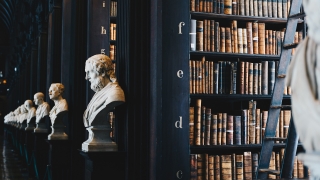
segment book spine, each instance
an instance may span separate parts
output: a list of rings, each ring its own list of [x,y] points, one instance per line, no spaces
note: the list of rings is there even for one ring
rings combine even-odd
[[[287,18],[288,17],[288,13],[287,2],[291,0],[283,0],[282,7],[282,12],[283,18]]]
[[[214,76],[214,62],[210,61],[212,62],[209,62],[209,92],[207,93],[212,94],[213,94],[214,90],[214,84],[213,86],[214,80],[213,82]]]
[[[252,178],[252,163],[251,152],[244,152],[244,177],[245,180],[251,180]]]
[[[238,53],[243,53],[243,37],[242,28],[237,28],[238,32]]]
[[[257,175],[258,166],[259,164],[258,157],[258,153],[252,153],[252,179],[255,179]]]
[[[268,17],[268,9],[267,0],[262,0],[262,5],[263,13],[263,17]]]
[[[249,94],[248,90],[249,88],[248,89],[249,85],[249,62],[245,62],[245,69],[244,78],[245,76],[244,81],[244,91],[245,93],[243,94]]]
[[[276,154],[276,170],[280,171],[281,169],[280,163],[281,165],[280,156],[280,152],[276,152],[275,156]],[[280,179],[280,176],[278,175],[275,177],[278,179]]]
[[[231,155],[221,155],[221,160],[220,158],[221,164],[221,179],[226,180],[232,180],[232,172],[231,159]]]
[[[242,41],[243,45],[243,53],[248,53],[247,46],[247,29],[243,28],[242,30],[243,36],[242,40],[244,41]]]
[[[201,145],[201,99],[197,99],[195,109],[195,115],[196,119],[195,120],[196,125],[195,132],[195,145]]]
[[[211,24],[212,20],[208,20],[207,23],[207,51],[212,51],[211,48]]]
[[[210,145],[210,138],[211,122],[211,108],[206,108],[206,112],[205,110],[206,115],[205,118],[206,116],[205,125],[205,140],[204,145]]]
[[[258,63],[253,63],[253,94],[257,95],[258,93]]]
[[[275,170],[275,153],[273,150],[271,157],[269,167],[269,169]],[[276,179],[276,175],[269,174],[269,178],[272,179]]]
[[[213,51],[218,52],[219,52],[220,47],[219,46],[220,43],[219,38],[219,28],[220,30],[219,26],[219,22],[215,22],[214,29],[215,27],[214,38],[215,50]]]
[[[225,27],[220,27],[220,51],[218,52],[226,52],[225,49],[226,45],[225,36]]]
[[[206,110],[206,108],[207,107],[203,106],[201,108],[201,141],[200,145],[206,145],[204,144],[205,138],[205,134],[206,118],[206,112],[205,114]]]
[[[283,13],[282,8],[283,0],[277,0],[277,6],[278,18],[283,18]]]
[[[243,163],[243,155],[236,155],[236,179],[239,180],[243,180],[243,166],[244,168]]]
[[[237,9],[238,5],[237,0],[232,0],[232,14],[234,15],[238,15],[238,7]]]
[[[265,32],[265,53],[268,54],[269,52],[269,43],[268,45],[269,39],[269,32],[267,29]]]
[[[192,60],[192,93],[195,94],[196,92],[196,73],[197,75],[196,70],[196,61]]]
[[[222,113],[222,122],[221,137],[221,145],[226,145],[226,136],[227,122],[227,113]]]
[[[261,86],[262,78],[262,63],[258,63],[258,94],[262,94],[262,84]]]
[[[240,94],[244,94],[245,92],[244,93],[245,85],[245,62],[241,61],[240,64],[240,89],[239,87],[240,91]]]
[[[256,137],[255,135],[256,139],[255,137],[256,144],[260,144],[261,142],[261,134],[260,136],[261,132],[261,127],[260,129],[261,123],[261,116],[260,109],[256,109],[256,126],[255,133]]]
[[[277,51],[276,44],[277,44],[276,41],[276,31],[272,31],[272,55],[276,55],[276,49]]]
[[[217,145],[223,145],[220,143],[222,143],[221,139],[222,141],[222,113],[218,113],[217,126]]]
[[[241,138],[242,144],[249,144],[247,143],[247,139],[248,123],[248,116],[247,111],[248,113],[247,109],[243,109],[242,112],[241,126],[242,130],[241,128],[241,135],[242,133]]]
[[[258,36],[259,50],[259,54],[265,54],[265,37],[266,39],[265,34],[265,23],[258,23]]]
[[[214,180],[214,156],[210,155],[208,157],[208,163],[209,175],[208,180]]]
[[[232,53],[231,38],[231,28],[227,27],[225,29],[225,52],[230,53]]]
[[[233,121],[234,129],[234,144],[237,145],[241,145],[241,116],[233,116],[234,123]]]
[[[209,94],[209,85],[210,87],[209,80],[209,73],[210,75],[209,67],[209,62],[207,61],[205,61],[205,94]]]
[[[215,178],[213,179],[218,180],[220,179],[220,156],[219,155],[215,155],[214,158],[214,174]]]
[[[259,54],[259,43],[258,28],[258,24],[257,22],[253,22],[252,29],[252,33],[253,49],[253,54]]]
[[[224,79],[223,76],[223,68],[224,70],[223,65],[223,61],[219,61],[218,64],[219,62],[219,71],[218,86],[218,92],[219,94],[223,94],[223,83],[222,83]]]
[[[208,36],[207,31],[208,33],[207,28],[207,24],[208,20],[204,19],[206,20],[203,20],[203,51],[208,51],[207,47],[207,43],[208,37],[207,39]]]
[[[219,94],[219,82],[220,62],[218,63],[214,63],[214,94]]]
[[[253,0],[253,6],[254,16],[258,16],[258,0]]]
[[[232,77],[232,90],[231,88],[232,93],[230,94],[236,94],[237,92],[237,76],[238,72],[237,72],[238,70],[237,69],[238,67],[237,62],[232,62],[232,75],[231,73]]]
[[[249,12],[250,16],[254,16],[254,9],[253,11],[254,4],[254,0],[249,0]]]
[[[217,126],[218,116],[215,114],[212,115],[211,130],[211,145],[217,145]]]
[[[205,169],[204,164],[204,154],[197,154],[197,177],[199,180],[204,178],[203,175],[205,170],[204,167]]]
[[[195,0],[190,0],[190,11],[195,11]]]
[[[234,53],[238,53],[238,33],[237,22],[238,21],[234,20],[232,22],[232,37],[234,37],[234,39],[232,41],[234,45],[233,47],[233,51]]]
[[[245,14],[246,16],[250,16],[250,2],[249,1],[251,0],[245,0]]]
[[[193,94],[193,73],[192,60],[189,60],[189,93],[192,94]]]
[[[232,0],[224,0],[224,14],[231,15],[232,13]]]
[[[226,144],[229,145],[233,145],[233,115],[227,115],[227,129],[226,134],[227,132],[227,137],[226,141],[227,140]]]
[[[284,127],[284,111],[282,110],[280,111],[279,120],[279,137],[284,137],[283,133],[284,129],[283,125]]]
[[[272,0],[267,0],[268,12],[268,17],[272,17]]]
[[[203,12],[204,0],[199,0],[199,12]]]
[[[267,41],[269,48],[269,52],[266,51],[266,54],[272,54],[273,52],[273,46],[272,48],[273,43],[272,34],[273,34],[272,30],[265,30],[268,31],[268,43]]]
[[[284,119],[283,130],[283,136],[286,137],[287,137],[288,133],[289,127],[291,116],[291,111],[289,110],[284,110],[284,116],[283,121]]]
[[[263,111],[262,114],[262,123],[261,128],[262,126],[261,131],[261,140],[263,140],[265,135],[265,130],[268,117],[268,111]]]
[[[251,100],[250,102],[249,100],[249,144],[255,144],[255,130],[256,124],[255,119],[256,101]]]
[[[213,0],[213,13],[217,13],[217,1],[219,0]]]
[[[253,63],[249,63],[249,67],[248,80],[248,94],[251,94],[252,96],[253,92]]]
[[[224,0],[220,0],[220,14],[224,14],[225,4],[224,5]]]
[[[261,17],[263,16],[263,8],[262,1],[264,0],[258,0],[258,16]]]
[[[190,180],[197,180],[197,155],[195,154],[191,154],[190,157]]]
[[[240,12],[239,10],[239,15],[244,15],[242,16],[246,15],[245,10],[245,0],[239,0],[240,4],[239,5]]]
[[[275,80],[275,62],[273,61],[269,61],[268,64],[268,93],[271,94],[273,93],[273,91]]]
[[[278,18],[278,11],[277,13],[278,5],[277,0],[272,0],[272,17],[277,18]]]
[[[253,54],[253,46],[252,31],[252,22],[247,22],[246,24],[247,40],[247,53],[249,54]]]
[[[209,170],[208,166],[209,162],[208,159],[209,155],[207,154],[205,154],[204,157],[205,158],[204,161],[204,175],[203,173],[204,179],[208,179],[209,175]]]
[[[224,83],[223,87],[224,87],[223,93],[225,94],[229,94],[230,92],[231,76],[232,78],[231,73],[231,62],[229,61],[224,61],[225,63],[225,68],[223,78],[224,76],[224,80],[223,84]]]
[[[197,37],[196,39],[197,32],[196,29],[197,31],[197,20],[193,19],[189,20],[191,21],[190,24],[190,51],[195,51],[196,49],[196,41]]]
[[[269,69],[268,66],[268,61],[263,61],[262,64],[262,69],[261,67],[262,71],[261,80],[262,94],[264,95],[268,95],[268,70]]]
[[[199,51],[203,51],[203,21],[197,21],[196,37],[196,50]]]
[[[287,0],[287,16],[291,15],[289,13],[291,5],[291,0]]]
[[[236,180],[236,157],[235,153],[232,153],[231,156],[231,165],[232,173],[231,171],[232,176],[232,180]]]
[[[299,160],[297,160],[298,178],[304,178],[304,169],[303,162]]]
[[[212,52],[214,52],[215,48],[215,38],[214,40],[215,32],[214,28],[215,26],[215,22],[214,20],[210,20],[210,47],[211,45],[210,50]]]
[[[195,136],[194,131],[194,107],[190,107],[189,110],[189,142],[191,146],[194,145],[194,134]]]

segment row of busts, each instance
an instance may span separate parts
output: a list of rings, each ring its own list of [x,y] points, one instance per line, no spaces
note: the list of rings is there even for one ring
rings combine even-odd
[[[22,105],[18,107],[12,112],[11,112],[4,117],[4,123],[12,125],[20,129],[27,131],[33,131],[36,133],[48,133],[48,128],[47,130],[45,119],[49,116],[51,121],[52,127],[52,131],[48,138],[49,139],[68,139],[68,135],[63,132],[59,133],[59,129],[58,131],[54,129],[55,124],[60,124],[57,126],[61,126],[61,123],[63,116],[61,116],[66,114],[68,110],[68,106],[66,100],[61,97],[64,91],[64,85],[60,83],[53,83],[49,89],[49,93],[50,99],[54,101],[55,105],[51,110],[50,105],[44,101],[44,94],[41,92],[36,93],[34,96],[34,102],[37,106],[37,110],[34,106],[33,102],[30,100],[26,100]],[[60,129],[65,127],[63,125]]]

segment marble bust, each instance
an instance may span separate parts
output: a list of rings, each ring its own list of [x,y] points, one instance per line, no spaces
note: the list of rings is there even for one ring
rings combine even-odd
[[[20,107],[20,113],[17,117],[17,121],[19,121],[20,125],[20,129],[25,129],[26,125],[27,122],[24,121],[27,121],[28,113],[28,112],[24,104],[23,103]]]
[[[41,92],[39,92],[34,95],[34,101],[37,106],[38,106],[36,112],[36,122],[37,126],[34,131],[35,132],[41,132],[46,133],[49,131],[46,128],[45,122],[43,122],[44,120],[41,119],[43,119],[47,116],[49,115],[50,107],[50,105],[46,102],[44,100],[44,94]],[[40,122],[41,120],[43,121],[41,122]]]
[[[54,101],[54,106],[49,113],[49,115],[52,125],[52,132],[48,137],[49,140],[55,140],[53,139],[60,140],[64,140],[69,139],[67,135],[64,131],[65,126],[63,123],[63,119],[64,117],[67,113],[68,109],[68,105],[66,100],[62,97],[64,90],[64,85],[60,83],[52,83],[49,89],[49,95],[50,99]]]
[[[111,59],[107,56],[103,54],[99,54],[88,58],[85,65],[86,79],[91,83],[90,87],[95,93],[88,105],[83,115],[83,121],[85,126],[89,132],[89,136],[88,140],[83,143],[82,148],[83,151],[109,151],[117,150],[117,145],[111,141],[109,136],[111,129],[110,124],[107,118],[107,113],[112,110],[117,106],[125,102],[124,92],[116,81],[116,79]]]
[[[28,112],[27,119],[27,128],[26,126],[25,130],[32,130],[34,129],[34,125],[35,121],[36,111],[35,107],[33,107],[33,102],[30,100],[26,100],[24,104],[25,107]]]

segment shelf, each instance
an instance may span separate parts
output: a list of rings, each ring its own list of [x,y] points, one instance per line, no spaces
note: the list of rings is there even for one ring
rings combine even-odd
[[[194,51],[190,51],[190,56],[196,56],[200,57],[204,56],[209,57],[219,57],[231,59],[231,58],[236,59],[236,58],[245,59],[255,59],[260,61],[261,60],[278,60],[280,59],[280,55],[273,55],[255,54],[250,54],[232,53],[228,53],[214,52],[210,52]]]
[[[113,45],[117,44],[116,43],[116,40],[110,40],[110,44]]]
[[[211,99],[228,100],[236,101],[247,100],[252,100],[250,99],[257,100],[263,100],[270,99],[271,101],[272,95],[257,95],[239,94],[190,94],[190,98],[197,99]],[[284,94],[283,99],[289,99],[292,97],[289,95],[285,95]]]
[[[247,144],[243,145],[218,145],[198,146],[190,146],[191,155],[192,154],[199,154],[203,153],[222,154],[226,153],[227,154],[232,153],[236,153],[248,151],[256,152],[260,152],[262,145],[263,144]],[[286,144],[284,143],[277,143],[275,144],[274,145],[274,149],[276,149],[285,148]],[[301,143],[299,143],[298,146],[298,152],[303,151],[303,148]]]
[[[217,14],[213,13],[195,12],[191,12],[191,18],[194,19],[203,19],[207,18],[212,19],[218,19],[233,20],[252,21],[254,21],[266,23],[287,23],[287,18],[282,18],[264,17],[251,16],[235,15]],[[304,20],[299,20],[299,23],[302,23],[303,21]]]

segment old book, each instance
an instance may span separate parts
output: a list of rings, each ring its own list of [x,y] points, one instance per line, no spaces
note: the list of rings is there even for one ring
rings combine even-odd
[[[261,127],[260,129],[261,123],[261,116],[260,109],[257,108],[256,111],[256,122],[255,137],[255,142],[256,144],[260,144],[261,142],[261,136],[260,138],[261,134],[260,136],[261,132]]]
[[[222,125],[223,113],[218,113],[217,126],[217,145],[222,145]]]
[[[203,12],[204,2],[204,0],[199,0],[199,12]]]
[[[190,51],[196,51],[196,38],[197,40],[196,36],[197,32],[196,31],[197,24],[196,26],[197,22],[197,20],[193,19],[191,19],[190,22],[190,34],[189,32],[190,36],[189,34],[190,38]]]
[[[275,156],[276,160],[275,158],[276,164],[276,170],[280,171],[281,169],[280,153],[279,151],[278,151],[274,153],[276,154],[275,155],[276,157]],[[280,179],[280,176],[277,175],[276,178],[279,179]]]
[[[222,89],[221,94],[226,94],[226,90],[227,80],[229,73],[227,73],[227,66],[228,68],[227,64],[230,62],[226,61],[222,61],[222,68],[221,73],[222,71],[221,81]]]
[[[288,17],[290,14],[289,13],[291,5],[291,0],[287,0],[287,13]]]
[[[248,138],[247,140],[248,132],[247,134],[248,128],[248,111],[247,109],[243,109],[242,111],[241,128],[241,135],[242,133],[241,138],[242,144],[248,144]]]
[[[197,155],[195,154],[191,154],[190,157],[190,180],[197,180]]]
[[[291,110],[284,110],[283,115],[284,119],[283,117],[284,124],[283,125],[283,131],[284,129],[283,133],[283,137],[287,137],[288,133],[289,127],[291,116]]]
[[[246,16],[250,16],[250,0],[245,0],[245,14]]]
[[[298,174],[298,178],[304,178],[304,169],[303,162],[299,160],[297,160],[297,166]]]
[[[196,93],[200,93],[200,86],[201,74],[202,76],[201,71],[201,67],[200,69],[201,65],[201,62],[199,61],[194,62],[196,63],[196,74],[195,78],[196,76],[195,83],[196,89],[195,93],[198,94]]]
[[[268,17],[272,17],[272,0],[267,0],[268,10]]]
[[[215,155],[214,158],[214,174],[215,178],[213,179],[218,180],[220,179],[220,171],[221,173],[220,168],[220,156],[219,155]]]
[[[231,159],[231,155],[221,155],[221,160],[220,158],[221,164],[221,179],[226,180],[232,180],[232,172]]]
[[[245,10],[245,0],[239,0],[239,15],[246,15]]]
[[[249,0],[249,14],[250,16],[254,16],[254,9],[253,11],[254,4],[254,0]]]
[[[191,146],[194,145],[194,107],[189,107],[189,143]]]
[[[217,0],[217,14],[220,14],[221,13],[220,9],[220,5],[221,1],[224,1],[222,0]]]
[[[241,61],[240,64],[240,75],[239,73],[240,77],[239,92],[240,94],[244,94],[245,92],[244,93],[245,79],[245,73],[244,75],[245,71],[245,62]]]
[[[110,45],[109,48],[110,48],[109,50],[110,52],[109,51],[109,56],[111,60],[115,60],[115,45]]]
[[[205,154],[197,154],[197,177],[198,179],[202,179],[204,178],[205,166]]]
[[[253,13],[254,11],[253,15],[255,16],[258,16],[258,0],[253,0]]]
[[[215,48],[215,43],[214,38],[215,32],[214,28],[215,22],[214,20],[210,20],[210,47],[211,45],[210,50],[212,52],[214,52]]]
[[[252,178],[252,163],[251,152],[244,152],[244,177],[245,180],[251,180]]]
[[[259,158],[258,153],[252,153],[252,179],[256,179],[259,162],[258,159],[258,156]]]
[[[224,0],[224,14],[226,14],[231,15],[232,13],[232,0]]]
[[[293,178],[298,178],[298,168],[297,155],[294,160],[294,164],[293,173]]]
[[[195,112],[194,110],[195,116],[194,114],[195,118],[195,145],[201,145],[201,99],[197,99],[196,101]]]
[[[279,116],[279,137],[284,137],[283,133],[284,134],[283,132],[284,130],[283,125],[284,127],[284,118],[283,120],[284,116],[284,112],[285,111],[281,110]]]
[[[234,20],[232,22],[232,37],[233,37],[232,41],[234,46],[233,47],[233,53],[238,53],[238,33],[237,22],[238,21]]]
[[[249,103],[249,127],[248,125],[249,129],[249,144],[255,144],[255,137],[256,121],[256,101],[250,100]]]
[[[210,130],[211,136],[211,141],[210,139],[211,143],[209,144],[213,145],[217,145],[217,127],[218,115],[216,114],[212,114],[212,116],[211,121],[212,119],[211,126],[211,132]]]
[[[283,18],[283,13],[282,8],[283,0],[277,0],[277,6],[278,18]]]
[[[214,51],[217,52],[219,52],[220,47],[220,43],[219,38],[220,38],[219,31],[220,27],[219,29],[219,22],[215,22],[214,29],[214,41],[215,47]]]
[[[277,0],[272,0],[272,17],[277,18],[278,16],[278,10],[277,12],[278,8],[278,5]]]
[[[210,35],[211,31],[211,20],[208,20],[207,23],[207,31],[206,29],[207,33],[207,51],[211,51],[211,33]]]
[[[201,94],[205,93],[205,87],[206,83],[205,85],[206,73],[206,69],[205,65],[206,59],[205,61],[205,56],[203,56],[201,62],[201,82],[200,89],[200,93],[203,93]]]
[[[258,28],[258,24],[257,22],[253,22],[252,29],[252,33],[253,49],[253,54],[259,54],[259,37]]]
[[[220,0],[220,14],[224,14],[224,10],[225,6],[224,4],[224,0]]]
[[[218,86],[218,94],[223,94],[223,83],[224,79],[223,74],[224,76],[223,71],[225,67],[225,63],[226,62],[222,61],[217,62],[219,63],[219,71]]]
[[[226,44],[226,39],[225,35],[226,35],[225,31],[225,27],[220,27],[220,48],[219,52],[226,52],[226,48],[225,50]]]
[[[226,27],[225,30],[225,52],[230,53],[232,53],[231,40],[231,29],[228,27]]]
[[[268,61],[262,61],[262,66],[261,71],[262,69],[261,80],[261,88],[262,86],[261,90],[263,95],[268,95],[268,69],[269,69],[268,66]]]
[[[196,92],[196,73],[197,75],[196,69],[197,71],[196,65],[196,61],[192,60],[191,59],[192,69],[192,93],[195,94]]]
[[[229,61],[225,61],[225,67],[223,75],[224,79],[223,84],[224,82],[223,87],[223,92],[224,94],[228,94],[230,93],[231,75],[231,62]]]
[[[233,116],[233,124],[234,132],[233,130],[234,138],[234,144],[237,145],[241,145],[241,116]]]
[[[269,42],[268,44],[269,40],[269,32],[267,29],[265,32],[265,53],[268,54],[269,52]]]
[[[273,54],[273,46],[272,48],[273,43],[272,34],[273,34],[272,30],[265,30],[268,31],[268,42],[265,43],[267,43],[269,47],[269,51],[265,53],[268,54]]]
[[[272,94],[273,92],[274,85],[275,81],[275,61],[269,61],[268,64],[268,94]]]
[[[207,107],[203,106],[201,108],[201,141],[200,145],[206,145],[204,144],[205,140],[205,134],[206,118],[206,108]]]
[[[200,0],[195,0],[195,11],[198,12],[199,12],[200,6]]]
[[[262,5],[263,15],[264,17],[268,17],[268,7],[267,0],[262,0]]]
[[[247,40],[247,53],[249,54],[253,54],[253,46],[252,31],[252,22],[247,22],[246,24]]]
[[[209,173],[208,180],[214,180],[214,156],[213,155],[209,155],[208,158],[208,169]]]
[[[231,84],[230,90],[230,94],[237,94],[237,76],[238,72],[237,72],[238,70],[237,69],[238,67],[237,62],[231,62],[231,81],[230,86]]]
[[[262,94],[262,88],[261,84],[262,80],[262,63],[258,63],[258,94]]]
[[[209,169],[208,167],[209,161],[208,162],[209,157],[208,159],[209,155],[207,154],[204,155],[205,160],[204,163],[205,161],[204,166],[204,172],[203,176],[204,174],[204,179],[208,179],[209,175]]]
[[[291,0],[283,0],[282,8],[282,12],[283,18],[287,18],[288,17],[288,13],[287,2]]]
[[[257,95],[258,93],[258,63],[253,63],[253,94]]]
[[[242,28],[237,28],[238,32],[238,39],[237,37],[238,41],[238,53],[243,53],[243,37]]]
[[[275,153],[273,150],[271,157],[269,167],[269,169],[275,170]],[[271,179],[276,179],[276,175],[269,174],[268,177]]]
[[[244,77],[244,94],[249,94],[249,90],[248,92],[249,86],[249,64],[250,64],[249,62],[245,62]]]
[[[234,15],[238,15],[238,5],[237,0],[232,0],[232,14]]]
[[[203,93],[208,94],[209,94],[209,89],[210,85],[209,81],[210,77],[210,71],[209,67],[210,69],[209,63],[211,62],[205,61],[205,92]]]
[[[236,155],[236,180],[243,180],[243,155]]]
[[[209,88],[210,86],[209,90],[209,94],[213,94],[214,92],[214,62],[210,61],[209,64]]]
[[[232,173],[231,171],[232,176],[232,180],[236,180],[236,157],[235,153],[232,153],[231,156],[231,167]]]
[[[276,54],[277,48],[276,33],[276,31],[272,31],[272,55],[276,55],[277,53]]]
[[[265,37],[266,39],[265,34],[265,23],[258,23],[258,36],[259,50],[259,54],[265,54]]]
[[[195,0],[190,0],[190,11],[195,11]]]
[[[203,51],[203,21],[197,21],[196,37],[196,50],[199,51]]]
[[[211,135],[210,137],[211,123],[211,108],[206,108],[205,115],[206,113],[205,118],[206,118],[205,121],[205,140],[204,145],[210,145],[210,139]]]
[[[213,0],[209,0],[209,12],[212,13],[213,13]]]
[[[262,126],[261,131],[261,140],[265,139],[264,138],[266,125],[268,117],[268,111],[262,111],[262,121],[261,128]]]
[[[252,96],[253,92],[253,63],[250,62],[249,64],[248,79],[248,94],[251,94]]]
[[[220,63],[214,63],[214,94],[219,94],[219,85],[218,87],[219,83],[219,76],[220,72],[219,74],[220,68]]]
[[[262,1],[264,0],[258,0],[258,16],[261,17],[263,16],[263,8]]]
[[[233,115],[227,115],[227,121],[226,136],[226,144],[229,145],[233,145]]]
[[[192,60],[189,60],[189,93],[192,94],[193,94],[193,90],[192,92],[193,88],[192,86],[193,84],[193,74],[192,70],[193,72],[192,65]]]
[[[207,29],[207,25],[208,21],[209,20],[205,19],[203,21],[203,51],[208,51],[207,46],[208,35],[207,32],[208,32]]]
[[[243,53],[247,53],[247,29],[245,28],[242,29],[243,36],[242,40],[243,48]]]
[[[217,1],[219,0],[213,0],[213,13],[217,13]]]
[[[221,137],[221,145],[226,145],[226,136],[227,122],[227,113],[222,113],[222,122]]]

